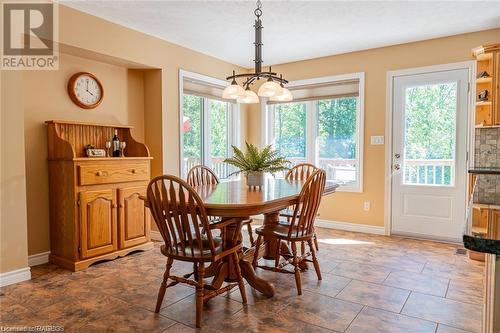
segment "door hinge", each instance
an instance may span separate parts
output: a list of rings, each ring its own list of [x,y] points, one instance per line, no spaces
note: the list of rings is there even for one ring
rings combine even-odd
[[[468,82],[468,91],[467,89],[468,93],[471,91],[471,84],[472,83]]]
[[[77,201],[77,206],[80,206],[81,204],[81,202],[79,198]]]

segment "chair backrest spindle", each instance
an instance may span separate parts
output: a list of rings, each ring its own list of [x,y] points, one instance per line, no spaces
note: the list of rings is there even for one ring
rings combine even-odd
[[[203,165],[199,165],[192,167],[189,171],[187,175],[187,181],[189,185],[194,186],[207,185],[214,184],[219,184],[219,179],[213,170]]]
[[[285,179],[290,180],[304,180],[308,179],[313,172],[317,170],[318,170],[318,168],[312,164],[308,163],[302,163],[296,165],[290,169],[287,173],[285,177]]]
[[[297,203],[294,208],[294,212],[289,229],[289,236],[299,237],[312,234],[315,220],[326,182],[326,175],[325,171],[321,169],[317,169],[309,176],[303,186]]]

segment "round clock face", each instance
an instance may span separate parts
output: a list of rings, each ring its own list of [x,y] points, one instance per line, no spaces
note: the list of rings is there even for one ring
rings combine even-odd
[[[89,73],[76,73],[70,80],[68,87],[68,91],[72,100],[80,107],[89,109],[95,107],[100,104],[103,96],[103,91],[102,86],[98,80],[95,76]]]

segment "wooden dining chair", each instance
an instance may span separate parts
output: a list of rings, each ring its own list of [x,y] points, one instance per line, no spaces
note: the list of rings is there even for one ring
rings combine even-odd
[[[185,283],[196,287],[196,327],[200,327],[204,303],[210,299],[237,286],[239,287],[243,303],[246,303],[246,296],[240,268],[238,252],[242,246],[241,241],[232,243],[232,247],[226,248],[219,237],[213,237],[211,226],[202,199],[188,183],[178,177],[170,175],[164,175],[152,179],[147,188],[147,204],[150,209],[155,222],[165,243],[161,247],[161,253],[168,258],[164,275],[158,294],[155,312],[159,313],[166,289],[179,283]],[[235,272],[237,276],[237,283],[231,283],[220,289],[207,288],[204,284],[205,264],[219,261],[227,257],[231,257]],[[193,262],[194,272],[184,276],[169,275],[174,260]],[[189,279],[190,275],[194,275],[194,279]]]
[[[296,165],[289,170],[284,178],[291,181],[297,180],[304,181],[315,171],[319,169],[315,165],[308,163],[302,163]],[[287,220],[286,224],[289,224],[294,212],[294,206],[292,206],[280,212],[280,216],[285,217]],[[315,233],[313,241],[317,251],[319,250],[318,239],[317,241],[317,236]]]
[[[219,179],[213,170],[206,166],[202,165],[197,165],[190,169],[187,175],[187,182],[192,186],[196,186],[216,184],[220,183]],[[242,221],[242,225],[246,225],[247,229],[251,246],[254,246],[255,242],[254,240],[252,226],[251,227],[252,219],[248,219]],[[217,219],[217,217],[212,217],[212,219]]]
[[[256,230],[257,236],[258,234],[253,262],[254,269],[257,267],[258,256],[263,237],[269,238],[277,240],[277,263],[281,257],[282,245],[283,241],[291,243],[292,255],[284,255],[285,261],[272,267],[264,266],[258,266],[258,267],[279,272],[295,274],[296,284],[299,296],[302,294],[300,271],[299,265],[301,261],[308,261],[313,263],[318,279],[322,280],[319,263],[316,254],[316,250],[313,244],[313,238],[315,234],[314,225],[318,208],[324,191],[326,180],[326,175],[324,170],[318,169],[311,174],[305,183],[300,193],[298,201],[294,209],[294,213],[291,218],[290,224],[286,225],[282,225],[278,224],[272,229],[261,227]],[[306,253],[302,252],[299,257],[297,250],[297,243],[307,242],[310,252]],[[293,273],[285,268],[287,264],[291,264],[295,267]],[[311,255],[312,259],[308,259]]]

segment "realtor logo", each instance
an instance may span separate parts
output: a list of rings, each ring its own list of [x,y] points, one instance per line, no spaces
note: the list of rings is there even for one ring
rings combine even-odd
[[[1,44],[2,48],[0,69],[5,70],[54,70],[58,69],[58,50],[57,46],[58,36],[58,18],[57,3],[47,2],[15,1],[17,2],[2,2],[1,13],[3,30]]]

